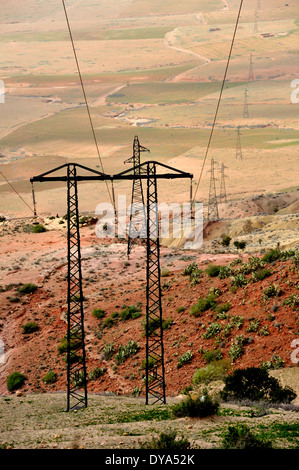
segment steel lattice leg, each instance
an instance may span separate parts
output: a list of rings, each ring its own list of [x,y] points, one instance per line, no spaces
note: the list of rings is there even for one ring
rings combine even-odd
[[[148,177],[147,182],[147,290],[146,295],[147,299],[146,322],[146,405],[152,397],[153,401],[152,404],[159,402],[166,403],[165,388],[164,354],[163,341],[162,316],[160,273],[159,225],[158,214],[157,188],[156,169],[155,163],[149,162],[147,166]]]
[[[68,166],[68,174],[67,187],[68,191],[67,198],[68,210],[67,214],[68,222],[68,315],[67,319],[68,323],[67,336],[67,411],[81,408],[87,406],[87,387],[86,366],[84,336],[84,323],[83,300],[80,245],[79,226],[78,196],[77,191],[76,167],[73,163]]]

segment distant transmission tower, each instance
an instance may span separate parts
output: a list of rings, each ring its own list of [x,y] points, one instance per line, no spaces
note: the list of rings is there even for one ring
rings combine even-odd
[[[137,241],[135,230],[136,230],[141,234],[141,238],[145,238],[146,224],[146,219],[144,199],[142,184],[141,179],[133,179],[132,191],[131,206],[130,215],[129,232],[127,250],[127,256],[131,253],[133,246]],[[133,143],[133,156],[125,161],[125,163],[132,163],[134,168],[134,174],[137,176],[141,174],[140,161],[140,153],[145,151],[150,152],[146,147],[141,146],[137,135],[136,137],[135,135]]]
[[[252,53],[251,55],[250,53],[250,59],[249,72],[249,76],[248,80],[250,81],[254,81],[253,63]]]
[[[258,12],[256,9],[255,15],[254,28],[254,32],[257,33],[259,32],[258,27]]]
[[[216,187],[215,168],[215,164],[217,164],[213,158],[213,156],[211,160],[210,179],[209,197],[208,208],[208,220],[219,220],[218,204],[217,199]]]
[[[225,178],[227,177],[225,174],[225,169],[227,168],[222,162],[220,173],[221,174],[220,181],[220,188],[219,201],[220,203],[225,202],[227,202],[226,186],[225,182]]]
[[[258,0],[257,5],[257,10],[261,10],[261,4],[260,0]]]
[[[236,155],[236,159],[243,159],[243,154],[241,144],[241,137],[240,126],[238,126],[237,131],[237,140]]]
[[[249,114],[248,97],[248,91],[246,87],[245,89],[244,96],[245,94],[244,104],[243,117],[245,118],[249,118]]]

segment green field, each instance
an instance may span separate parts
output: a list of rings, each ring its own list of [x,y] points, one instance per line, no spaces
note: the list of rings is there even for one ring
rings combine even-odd
[[[220,85],[217,83],[180,83],[146,82],[148,83],[134,84],[127,87],[120,92],[112,94],[108,97],[107,102],[128,103],[164,104],[167,103],[189,103],[200,99],[216,92],[219,92]],[[240,86],[240,83],[228,83],[225,88],[228,89],[236,86]]]

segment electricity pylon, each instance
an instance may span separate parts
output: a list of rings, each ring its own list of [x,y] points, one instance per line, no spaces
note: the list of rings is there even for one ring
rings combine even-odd
[[[244,102],[243,117],[245,118],[249,118],[249,114],[248,97],[248,92],[247,88],[245,88],[244,97],[245,95]]]
[[[162,294],[161,290],[160,257],[158,203],[157,181],[161,178],[167,179],[180,178],[189,178],[192,180],[193,175],[175,169],[167,165],[153,161],[148,161],[139,165],[138,169],[133,168],[113,176],[115,180],[134,178],[146,179],[147,183],[146,236],[146,248],[147,252],[146,277],[147,281],[146,290],[146,373],[145,377],[146,391],[146,406],[150,402],[154,404],[159,402],[166,403],[165,388],[164,350],[163,341]],[[161,168],[172,171],[165,174],[160,174],[156,171]]]
[[[67,404],[66,411],[77,410],[77,409],[87,407],[87,380],[85,346],[84,319],[84,300],[82,282],[81,255],[80,244],[78,197],[78,190],[77,185],[78,181],[99,179],[102,180],[109,180],[110,176],[75,163],[68,163],[35,177],[31,178],[32,188],[34,182],[57,181],[63,181],[67,183],[67,257],[68,263],[67,286],[67,349]],[[83,176],[78,175],[78,169],[82,170],[86,170],[91,174]],[[65,168],[67,172],[66,176],[58,176],[55,174]]]
[[[68,229],[67,233],[68,253],[68,285],[67,300],[68,304],[67,329],[67,411],[74,410],[87,406],[87,384],[84,331],[83,291],[82,284],[79,219],[77,181],[104,181],[145,179],[147,183],[147,278],[146,299],[147,303],[146,318],[146,334],[147,338],[146,353],[146,405],[152,398],[156,402],[166,403],[165,388],[164,353],[162,319],[162,299],[160,279],[160,258],[158,212],[157,203],[157,179],[193,178],[192,174],[184,172],[158,162],[148,161],[136,168],[132,168],[116,175],[108,175],[75,163],[68,163],[30,179],[30,183],[55,181],[67,183],[67,207]],[[67,176],[57,176],[56,172],[67,168]],[[168,171],[161,174],[157,172],[157,168],[167,169]],[[77,175],[77,169],[86,170],[84,175]],[[153,320],[157,327],[152,331]]]
[[[226,186],[225,179],[227,177],[225,174],[225,169],[227,168],[222,162],[220,173],[220,186],[219,201],[220,203],[225,202],[227,202]]]
[[[217,199],[216,187],[215,166],[216,163],[212,156],[211,162],[210,177],[209,199],[208,204],[208,220],[219,220],[218,204]]]
[[[240,126],[238,126],[237,129],[237,138],[236,155],[236,159],[243,159],[243,155],[241,143],[241,137]]]
[[[144,199],[142,184],[142,179],[133,179],[132,192],[130,212],[129,231],[128,237],[127,254],[129,256],[135,243],[137,242],[138,238],[144,239],[146,235],[146,219]],[[133,156],[123,162],[126,163],[132,163],[136,176],[140,175],[140,152],[150,152],[150,150],[140,145],[139,138],[135,135],[133,145]]]
[[[259,32],[258,27],[258,12],[256,9],[255,15],[254,28],[254,32],[257,33]]]

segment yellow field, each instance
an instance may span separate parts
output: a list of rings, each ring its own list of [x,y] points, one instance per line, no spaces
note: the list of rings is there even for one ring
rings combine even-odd
[[[131,155],[134,135],[138,135],[142,144],[151,149],[150,158],[167,162],[194,173],[195,184],[200,174],[216,108],[239,4],[238,0],[189,0],[185,2],[138,0],[95,1],[66,0],[66,4],[98,144],[105,171],[112,174],[124,169],[123,161]],[[5,104],[1,105],[0,148],[2,171],[26,199],[30,200],[30,177],[66,161],[78,161],[99,169],[100,164],[91,130],[61,3],[30,0],[25,4],[13,1],[3,6],[0,13],[0,66],[6,89]],[[203,173],[198,197],[206,201],[209,184],[209,159],[211,155],[228,167],[227,187],[231,198],[295,186],[298,166],[298,131],[297,106],[291,103],[291,80],[299,77],[297,54],[299,28],[294,4],[287,6],[279,0],[268,2],[261,0],[261,8],[258,12],[258,31],[254,31],[256,2],[245,1],[236,38],[208,161]],[[7,184],[0,180],[0,211],[8,215],[17,215],[28,210]],[[64,188],[39,186],[41,210],[47,212],[64,205]],[[179,184],[160,188],[163,199],[189,200],[189,187]],[[244,160],[240,162],[235,159],[237,126],[241,126]],[[88,211],[88,194],[95,186],[82,185],[82,207]],[[245,87],[248,91],[249,118],[243,118]],[[249,61],[252,53],[254,80],[249,82]],[[129,194],[130,186],[119,182],[118,190]],[[108,198],[104,185],[99,199]],[[266,32],[275,35],[266,39],[260,35]]]

